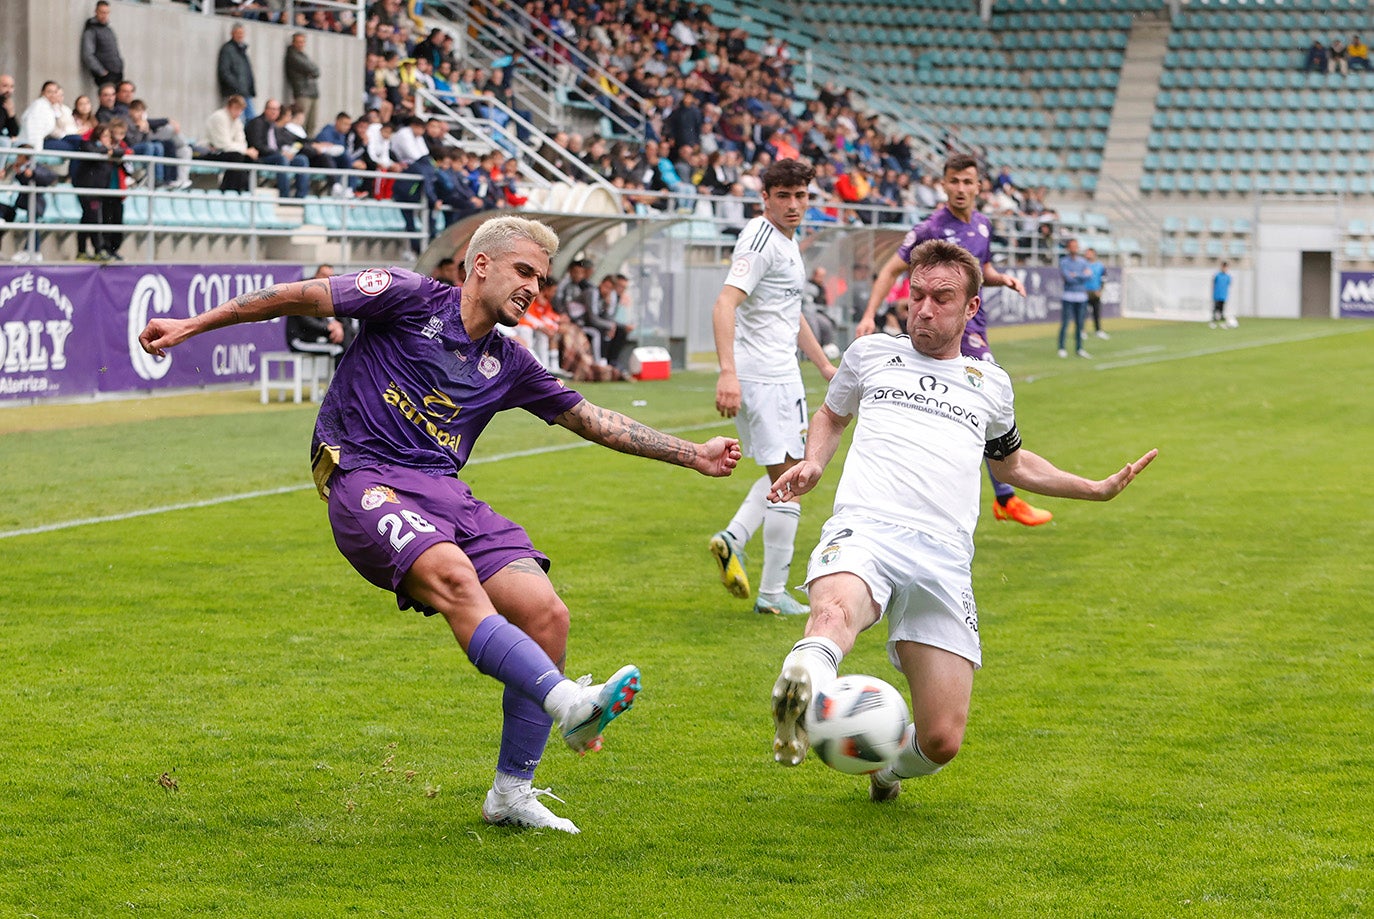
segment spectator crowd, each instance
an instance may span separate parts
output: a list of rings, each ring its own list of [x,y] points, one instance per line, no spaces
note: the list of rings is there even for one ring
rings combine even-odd
[[[863,112],[847,90],[828,84],[802,98],[793,80],[794,56],[784,40],[752,44],[743,29],[716,26],[710,5],[676,0],[525,0],[521,17],[502,4],[472,8],[498,17],[523,49],[489,70],[459,59],[451,29],[419,30],[404,0],[375,0],[359,25],[348,11],[295,6],[291,22],[281,4],[266,0],[218,1],[216,10],[232,18],[295,25],[283,62],[288,99],[262,98],[244,27],[236,20],[216,59],[216,77],[225,104],[210,114],[193,141],[173,120],[155,116],[127,78],[108,2],[99,0],[80,37],[81,61],[99,88],[96,105],[84,95],[68,108],[62,86],[48,82],[8,132],[17,145],[101,153],[111,161],[126,154],[202,159],[237,167],[222,172],[221,190],[248,192],[251,167],[285,199],[317,194],[423,203],[424,227],[431,234],[475,212],[524,205],[520,161],[499,144],[483,154],[459,146],[455,127],[425,102],[431,96],[462,113],[504,125],[514,117],[516,133],[528,137],[528,115],[517,105],[514,76],[522,68],[555,72],[574,98],[593,99],[629,112],[644,142],[559,131],[522,167],[554,176],[599,177],[618,189],[627,213],[710,210],[735,232],[756,212],[762,171],[778,158],[804,157],[816,165],[811,221],[913,223],[942,203],[940,184],[918,162],[910,136],[885,129],[878,115]],[[366,58],[357,114],[319,112],[321,69],[310,55],[310,30],[350,33],[362,28]],[[1021,189],[1005,171],[987,183],[979,205],[1016,239],[1039,237],[1050,212],[1042,189]],[[157,164],[150,180],[161,187],[184,188],[191,184],[187,167]],[[125,190],[138,171],[122,163],[91,178],[109,190]],[[98,224],[118,216],[118,208],[91,195],[91,219]],[[553,57],[529,32],[532,21],[560,39]],[[387,177],[325,178],[310,169],[382,172]],[[116,255],[118,237],[94,241],[94,255]],[[102,142],[100,127],[109,124],[122,133],[117,143]],[[405,211],[407,226],[415,229],[415,211]]]

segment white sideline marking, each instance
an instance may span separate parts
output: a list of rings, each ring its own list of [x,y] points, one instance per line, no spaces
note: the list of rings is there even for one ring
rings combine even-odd
[[[0,539],[58,531],[71,528],[126,520],[189,509],[201,508],[227,503],[314,489],[314,482],[181,503],[110,515],[59,522],[36,527],[0,532]],[[575,442],[487,456],[469,460],[468,466],[577,449],[594,445],[589,441],[579,440]],[[680,427],[664,432],[674,434],[716,428],[729,423],[725,418],[718,422]]]
[[[1106,361],[1094,364],[1094,370],[1106,370],[1206,356],[1252,348],[1306,341],[1356,332],[1361,330],[1352,329],[1317,332],[1301,336],[1257,340],[1230,345],[1184,352],[1175,352],[1160,356],[1127,360]]]
[[[1368,329],[1352,328],[1317,332],[1299,336],[1255,340],[1218,347],[1181,352],[1172,352],[1127,360],[1093,362],[1091,370],[1100,371],[1182,360],[1254,348],[1293,343],[1368,331]],[[1024,382],[1031,383],[1063,375],[1060,371],[1029,375],[1023,378]],[[1122,352],[1126,354],[1140,352]]]

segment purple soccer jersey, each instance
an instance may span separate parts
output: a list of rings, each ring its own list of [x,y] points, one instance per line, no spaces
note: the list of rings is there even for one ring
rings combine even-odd
[[[975,211],[967,223],[958,219],[947,208],[941,207],[907,233],[896,254],[904,261],[909,261],[912,250],[921,243],[933,239],[944,239],[959,245],[975,257],[981,267],[991,261],[991,223],[987,217]],[[986,323],[984,312],[980,309],[967,323],[964,339],[965,345],[963,352],[966,356],[982,357],[986,355],[970,353],[970,343],[977,350],[986,351],[985,335]]]
[[[329,279],[335,314],[363,320],[362,330],[342,359],[322,405],[315,428],[311,454],[316,457],[322,445],[338,450],[337,464],[346,470],[376,464],[396,465],[433,474],[455,474],[468,461],[474,442],[498,411],[522,407],[549,424],[584,398],[547,372],[520,343],[494,330],[476,342],[469,340],[460,316],[460,289],[401,268],[373,269]]]

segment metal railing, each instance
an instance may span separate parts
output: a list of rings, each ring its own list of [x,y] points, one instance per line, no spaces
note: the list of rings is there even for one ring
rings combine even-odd
[[[416,94],[425,104],[430,115],[437,113],[450,125],[459,127],[484,143],[486,149],[499,148],[520,159],[522,176],[528,181],[545,186],[550,181],[584,182],[602,187],[612,195],[619,196],[619,190],[578,158],[560,156],[561,163],[571,168],[571,172],[539,153],[545,146],[556,147],[552,138],[516,111],[489,96],[465,96],[450,103],[424,87],[417,87]],[[487,106],[504,115],[507,122],[503,125],[494,120],[464,113],[463,108],[475,102]],[[537,146],[521,139],[521,132],[537,142]],[[543,172],[533,168],[531,164],[537,164]]]
[[[283,197],[256,193],[260,181],[275,181],[278,175],[306,175],[330,188],[337,182],[350,189],[354,181],[419,180],[418,174],[226,162],[126,154],[118,160],[119,167],[135,172],[125,189],[74,187],[68,180],[41,187],[8,180],[13,163],[5,168],[6,181],[0,181],[0,197],[15,196],[14,206],[25,213],[25,219],[0,224],[0,229],[19,232],[21,249],[35,252],[41,235],[82,233],[136,235],[143,259],[157,261],[160,241],[188,237],[243,237],[248,259],[261,260],[260,240],[284,237],[324,237],[340,244],[340,261],[351,261],[351,247],[358,241],[391,240],[422,248],[431,235],[431,213],[425,202],[400,202],[383,199],[327,196]],[[248,194],[209,194],[206,189],[166,191],[154,186],[155,169],[160,166],[166,169],[188,169],[219,181],[225,172],[247,172]],[[51,213],[59,204],[56,196],[75,196],[79,202],[113,197],[125,200],[124,218],[120,223],[83,222],[79,219],[53,219]],[[110,161],[106,155],[71,151],[0,147],[0,161],[7,162],[17,156],[32,156],[38,162]],[[340,219],[336,226],[308,223],[304,212],[300,220],[279,218],[275,211],[281,207],[319,208],[326,214],[336,207]],[[404,226],[406,212],[414,229],[396,227],[395,219],[369,220],[368,216],[385,214],[398,216]],[[44,214],[39,218],[39,196],[44,197]]]
[[[351,13],[354,23],[351,33],[343,32],[335,34],[352,34],[359,38],[364,38],[367,0],[273,0],[269,3],[261,0],[220,8],[218,0],[186,0],[190,11],[208,16],[221,15],[250,20],[279,13],[283,16],[280,24],[293,28],[313,28],[309,24],[309,15],[317,10]],[[298,23],[296,18],[298,13],[306,17],[306,23]]]
[[[442,7],[457,21],[477,34],[478,38],[474,45],[487,56],[485,63],[489,66],[502,55],[519,62],[514,78],[542,99],[558,99],[560,91],[581,93],[582,100],[574,100],[572,104],[584,104],[599,117],[605,117],[624,139],[643,142],[645,135],[645,99],[516,3],[490,7],[450,0],[432,0],[430,7]],[[538,79],[531,78],[524,68],[532,68]],[[493,9],[500,15],[495,17],[488,13]],[[573,80],[577,75],[582,85]]]

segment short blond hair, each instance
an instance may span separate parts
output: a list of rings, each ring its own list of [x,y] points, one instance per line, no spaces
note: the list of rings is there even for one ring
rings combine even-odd
[[[485,253],[490,259],[502,255],[513,249],[517,240],[530,240],[544,249],[550,259],[557,253],[560,241],[555,231],[545,223],[516,216],[501,216],[486,221],[476,231],[469,242],[464,262],[465,272],[472,273],[476,255]]]

